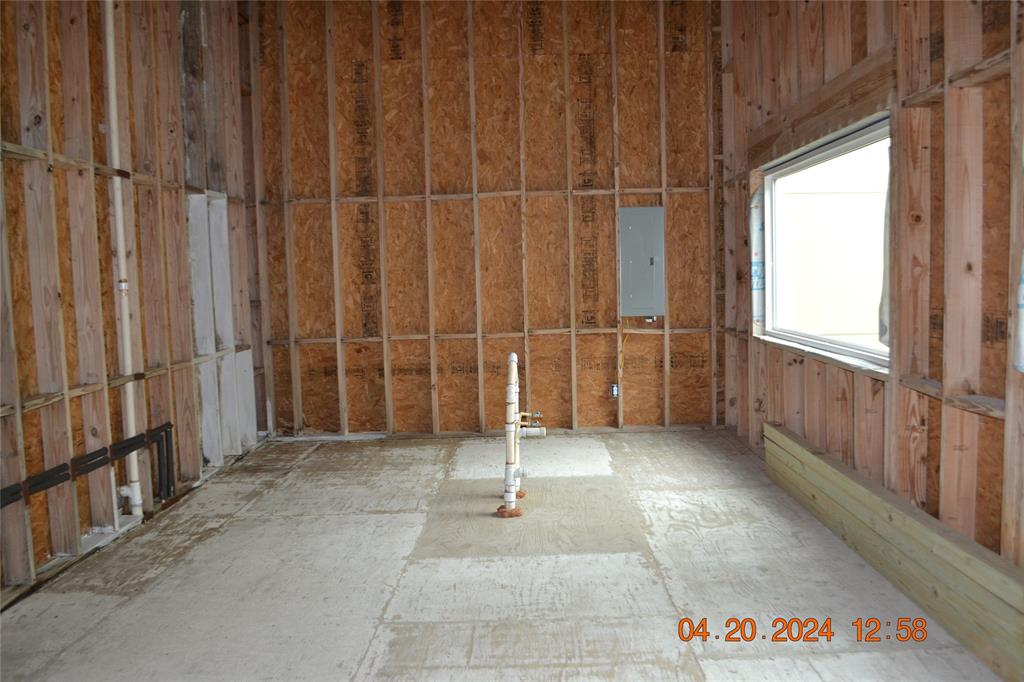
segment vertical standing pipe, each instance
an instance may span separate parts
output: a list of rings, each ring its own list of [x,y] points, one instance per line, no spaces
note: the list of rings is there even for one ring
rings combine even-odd
[[[518,358],[515,352],[511,352],[508,358],[508,374],[506,390],[506,417],[505,421],[506,457],[503,497],[506,509],[510,511],[516,508],[516,503],[518,486],[516,473],[518,464],[518,433],[519,419]]]
[[[116,240],[117,297],[120,321],[120,351],[122,371],[130,373],[133,365],[128,272],[125,233],[122,178],[115,174],[111,180],[114,224]],[[116,60],[113,0],[107,0],[104,4],[104,48],[107,89],[107,105],[109,165],[120,168]],[[127,455],[126,464],[128,485],[126,490],[133,516],[142,516],[142,501],[137,451]],[[123,397],[124,432],[130,436],[136,434],[135,405],[135,388],[132,382],[125,385]]]

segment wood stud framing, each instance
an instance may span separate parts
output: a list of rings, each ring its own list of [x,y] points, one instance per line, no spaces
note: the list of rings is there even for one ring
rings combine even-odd
[[[635,8],[629,18],[615,3],[396,3],[345,4],[355,44],[369,46],[364,62],[374,181],[371,192],[353,191],[344,168],[351,145],[343,136],[363,95],[354,92],[334,27],[343,5],[327,5],[327,68],[317,68],[328,78],[327,144],[331,149],[331,191],[322,195],[286,195],[280,277],[270,267],[269,308],[288,303],[288,330],[265,322],[268,356],[289,357],[289,388],[273,387],[275,371],[264,372],[267,396],[276,396],[277,425],[282,433],[333,431],[309,422],[302,400],[333,399],[303,380],[310,370],[295,365],[318,345],[335,344],[338,358],[316,365],[315,372],[337,372],[341,431],[410,432],[484,431],[501,425],[496,401],[497,353],[520,351],[528,402],[564,427],[620,426],[636,422],[620,389],[618,400],[610,398],[611,383],[645,383],[632,375],[622,351],[642,354],[652,333],[662,336],[657,353],[641,359],[658,363],[657,418],[638,420],[662,427],[714,421],[717,414],[718,387],[715,286],[707,286],[706,325],[676,324],[667,316],[654,330],[603,317],[581,325],[580,290],[616,280],[617,256],[580,252],[581,222],[595,220],[592,207],[581,212],[580,200],[598,201],[602,229],[617,228],[617,208],[654,198],[669,209],[682,196],[703,196],[707,208],[678,220],[701,220],[687,232],[709,232],[693,253],[672,254],[674,259],[706,258],[697,271],[714,274],[717,221],[714,216],[713,98],[685,118],[687,129],[707,138],[697,159],[669,155],[667,58],[690,58],[703,65],[694,89],[708,93],[712,81],[711,6],[703,3],[681,20],[700,24],[667,27],[663,2]],[[650,22],[642,28],[656,94],[649,112],[658,168],[649,182],[619,181],[619,44],[641,31],[636,16]],[[330,205],[336,266],[329,275],[337,302],[334,336],[310,336],[294,328],[293,296],[312,263],[297,263],[292,213],[297,206]],[[351,209],[375,213],[381,325],[371,333],[347,327],[346,309],[366,303],[366,296],[351,289]],[[262,205],[297,161],[284,156],[279,172],[267,136],[254,128],[254,150],[260,145],[272,164],[253,159],[264,170]],[[429,362],[430,421],[413,418],[407,398],[396,393],[408,386],[424,386]],[[280,93],[286,112],[306,102],[282,63],[276,83],[262,85]],[[462,281],[473,301],[447,290],[455,273],[447,260],[470,257],[473,281]],[[473,230],[461,256],[451,252],[456,216],[464,205]],[[394,305],[414,281],[423,300],[422,321]],[[605,153],[611,172],[581,185],[580,172]],[[425,234],[422,253],[395,253],[396,239]],[[473,322],[453,329],[452,301],[471,307]],[[592,413],[595,400],[614,402],[618,417],[607,423]],[[679,159],[707,170],[679,185]],[[296,145],[285,114],[278,134],[286,151]],[[356,412],[377,410],[375,389],[384,395],[380,420],[358,418]],[[369,352],[369,364],[345,367],[356,348]],[[515,255],[496,257],[495,229]],[[560,253],[550,266],[532,260],[549,258],[541,243]],[[668,45],[670,30],[694,36]],[[686,365],[675,379],[672,359],[679,356]],[[630,147],[626,160],[634,166],[642,160]],[[413,215],[412,222],[395,223],[397,212]],[[367,375],[380,375],[379,387],[367,387]],[[593,92],[572,96],[594,78]],[[615,352],[597,350],[614,337]],[[447,29],[432,33],[435,15]],[[437,109],[437,97],[447,97],[445,110]],[[463,413],[474,399],[473,419]],[[472,377],[476,397],[465,385]],[[303,125],[324,125],[307,117]],[[496,290],[499,281],[515,288]]]
[[[726,421],[758,449],[760,421],[782,423],[813,446],[934,515],[959,532],[1021,564],[1022,443],[1021,373],[1013,371],[1011,359],[1020,247],[1021,204],[1020,1],[1014,1],[1010,21],[986,22],[981,3],[801,3],[795,18],[764,3],[723,3],[722,26],[726,302]],[[892,136],[891,357],[887,370],[750,335],[746,261],[748,179],[762,164],[883,109],[890,111]],[[778,53],[778,40],[797,49]],[[856,101],[844,99],[847,92],[863,93]],[[782,372],[781,397],[773,385]],[[1015,153],[1007,164],[1005,149]]]

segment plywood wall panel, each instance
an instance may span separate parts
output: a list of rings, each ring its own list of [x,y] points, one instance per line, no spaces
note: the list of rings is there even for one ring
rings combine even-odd
[[[478,183],[479,191],[519,190],[519,105],[518,26],[520,5],[513,3],[473,3],[474,54]]]
[[[520,218],[520,203],[517,197],[499,197],[480,200],[480,260],[481,294],[483,298],[483,332],[490,333],[523,331],[522,266],[522,237]]]
[[[280,6],[276,3],[264,2],[258,4],[259,26],[259,44],[258,49],[260,106],[259,110],[261,163],[263,172],[264,198],[270,200],[280,200],[284,197],[282,136],[283,128],[282,103],[283,91],[281,79],[283,41],[280,23],[278,19]]]
[[[613,132],[612,81],[610,52],[611,44],[611,3],[572,1],[567,6],[570,61],[572,128],[572,153],[573,187],[577,189],[604,189],[613,187]]]
[[[441,431],[480,431],[478,403],[478,370],[476,341],[469,339],[454,339],[437,341],[437,356],[438,396]]]
[[[19,389],[22,399],[39,393],[36,365],[36,345],[30,293],[31,289],[26,222],[22,163],[5,163],[3,168],[4,178],[4,197],[5,225],[7,232],[11,284],[12,316],[15,333]]]
[[[372,343],[344,343],[346,384],[347,388],[346,395],[348,411],[348,426],[350,432],[374,432],[386,430],[383,350],[382,342]]]
[[[707,87],[706,11],[709,6],[703,3],[664,3],[664,62],[666,85],[666,160],[668,185],[678,187],[701,187],[708,185],[707,143],[708,139],[705,111],[708,96]]]
[[[164,189],[161,204],[166,251],[167,283],[168,290],[174,294],[168,298],[169,344],[170,361],[177,363],[192,359],[193,351],[192,331],[191,288],[188,265],[189,261],[188,233],[185,221],[185,200],[183,191]]]
[[[373,52],[373,30],[370,3],[335,2],[332,7],[334,22],[332,29],[335,64],[335,123],[336,129],[338,193],[343,196],[373,196],[377,190],[377,179]]]
[[[616,383],[617,375],[616,338],[611,334],[585,334],[577,337],[577,377],[578,417],[580,426],[615,426],[617,421],[617,400],[612,397],[612,384]]]
[[[387,233],[389,331],[390,335],[426,334],[429,330],[429,317],[426,210],[423,202],[387,203],[385,210]]]
[[[941,380],[943,373],[944,318],[945,304],[945,198],[942,191],[933,191],[930,198],[929,223],[930,227],[929,256],[929,328],[928,377]],[[944,163],[940,162],[944,154],[944,112],[941,104],[931,107],[931,116],[929,148],[934,162],[930,163],[930,178],[929,183],[932,188],[944,188],[945,174]],[[932,12],[941,5],[933,2],[929,7]]]
[[[623,188],[651,188],[660,186],[660,168],[658,128],[659,114],[657,11],[653,3],[643,2],[615,3],[616,20],[619,138],[620,183]]]
[[[531,329],[552,329],[568,327],[570,314],[568,217],[567,199],[563,197],[544,197],[529,197],[526,202],[527,276],[527,293],[529,301],[529,322]]]
[[[362,203],[339,206],[339,220],[341,239],[341,258],[343,307],[343,327],[346,338],[377,337],[382,334],[381,323],[380,256],[377,205]]]
[[[422,91],[422,70],[419,2],[401,1],[387,2],[380,7],[381,53],[380,57],[383,155],[384,163],[384,192],[395,197],[422,194],[424,187],[424,126]]]
[[[884,483],[885,449],[884,437],[885,429],[884,401],[885,397],[885,383],[867,376],[858,374],[854,376],[853,405],[854,419],[853,466],[864,477],[879,483]]]
[[[552,190],[565,188],[566,176],[565,77],[563,59],[563,36],[562,5],[551,2],[532,2],[526,4],[520,13],[522,44],[525,116],[524,134],[526,186],[527,190]]]
[[[474,260],[466,255],[473,252],[474,233],[472,201],[445,201],[433,203],[432,211],[434,248],[435,308],[436,330],[438,334],[471,333],[476,332],[475,275]]]
[[[289,349],[285,344],[272,347],[273,382],[274,390],[275,424],[276,431],[287,435],[295,433],[292,387],[292,379]]]
[[[64,331],[63,339],[65,363],[69,380],[73,382],[79,371],[78,360],[77,328],[75,312],[74,285],[67,185],[67,172],[62,169],[53,169],[53,191],[56,228],[56,240],[57,252],[56,261],[59,280],[58,289],[62,293],[58,300]]]
[[[624,423],[628,425],[657,425],[662,423],[664,414],[663,405],[663,340],[659,335],[631,334],[623,337],[623,409]]]
[[[528,398],[526,391],[526,377],[527,367],[524,342],[522,337],[516,338],[505,338],[485,339],[483,344],[484,352],[484,398],[485,430],[494,430],[503,429],[505,422],[505,403],[508,369],[508,355],[512,352],[516,352],[519,360],[520,390],[520,407],[525,409]]]
[[[335,344],[310,344],[299,346],[299,362],[301,377],[303,430],[326,432],[341,432],[341,418],[339,409],[339,393],[337,351]]]
[[[4,3],[0,8],[0,30],[2,37],[0,44],[0,95],[0,129],[2,129],[2,139],[9,142],[20,143],[20,111],[18,73],[17,36],[18,19],[16,15],[18,7],[16,3]]]
[[[329,338],[335,335],[333,255],[330,206],[321,204],[293,204],[286,209],[292,211],[293,249],[294,258],[300,265],[296,268],[295,291],[297,334],[299,338]],[[286,307],[286,297],[275,301]]]
[[[574,197],[574,289],[577,328],[609,328],[617,325],[617,280],[618,262],[616,254],[616,221],[614,197],[589,195]]]
[[[326,43],[325,4],[300,0],[285,5],[286,65],[286,90],[288,94],[288,155],[291,182],[290,195],[294,197],[330,197],[327,88],[326,77]],[[291,94],[296,93],[294,102]]]
[[[431,374],[430,345],[428,341],[414,340],[390,341],[390,356],[393,391],[394,430],[398,432],[415,433],[428,433],[432,431]]]
[[[436,193],[468,193],[471,189],[471,136],[469,98],[469,75],[468,2],[444,1],[427,3],[428,97],[432,161],[431,169],[432,191]]]
[[[994,552],[999,553],[1002,523],[1004,438],[1004,421],[995,418],[979,416],[978,455],[978,487],[976,492],[974,537],[976,541]]]
[[[710,407],[708,396],[711,379],[711,361],[708,334],[672,334],[670,338],[670,394],[670,424],[707,424],[710,420]]]
[[[530,350],[531,394],[528,404],[521,398],[521,405],[530,412],[539,411],[543,414],[542,423],[545,427],[572,428],[572,389],[570,336],[563,334],[532,336],[530,340]]]
[[[665,265],[667,276],[668,307],[669,323],[672,328],[698,328],[711,326],[709,317],[711,284],[709,269],[708,198],[705,192],[693,193],[669,194],[666,211],[665,252]]]

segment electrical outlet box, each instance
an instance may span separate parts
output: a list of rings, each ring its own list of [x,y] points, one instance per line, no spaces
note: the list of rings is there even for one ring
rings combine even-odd
[[[620,272],[620,315],[624,317],[633,316],[650,317],[663,316],[665,312],[664,229],[664,207],[624,207],[619,209]]]

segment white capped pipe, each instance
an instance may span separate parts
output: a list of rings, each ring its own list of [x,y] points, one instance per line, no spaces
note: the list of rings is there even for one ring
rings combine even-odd
[[[519,489],[517,472],[518,460],[519,399],[518,392],[518,356],[513,352],[508,355],[508,370],[506,392],[506,418],[505,422],[506,450],[506,458],[504,488],[504,501],[507,509],[514,509],[516,504],[516,495]]]
[[[131,374],[133,363],[132,350],[131,317],[123,203],[122,177],[115,175],[111,178],[113,210],[116,243],[117,297],[120,319],[120,351],[122,371]],[[109,164],[114,167],[120,167],[119,133],[117,95],[118,87],[117,83],[113,0],[107,0],[104,4],[104,47],[107,93],[108,140]],[[143,512],[137,452],[131,452],[126,459],[126,465],[128,482],[127,490],[132,516],[141,516]],[[124,431],[130,437],[136,434],[134,385],[130,382],[125,387],[123,398]]]

